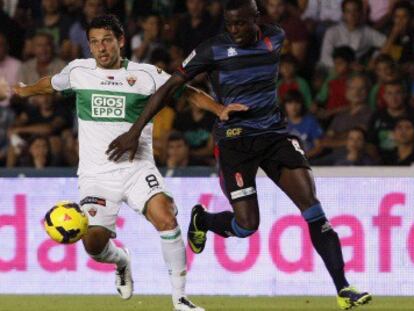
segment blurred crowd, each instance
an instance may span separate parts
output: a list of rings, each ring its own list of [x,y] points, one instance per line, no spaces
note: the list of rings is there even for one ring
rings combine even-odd
[[[261,14],[259,23],[275,23],[281,25],[287,35],[280,60],[280,72],[276,86],[280,104],[285,114],[290,133],[301,138],[302,147],[313,165],[412,165],[414,158],[414,1],[404,0],[257,0]],[[224,0],[0,0],[0,98],[0,167],[21,167],[76,166],[78,161],[77,125],[75,99],[67,94],[43,95],[24,100],[13,95],[8,87],[18,83],[31,84],[43,76],[57,74],[71,59],[91,57],[84,29],[93,18],[104,13],[116,14],[123,23],[127,36],[127,45],[123,52],[125,57],[134,61],[150,63],[172,73],[199,43],[224,30],[223,10]],[[168,104],[154,119],[154,151],[157,164],[171,168],[194,166],[214,166],[212,130],[215,117],[181,100]],[[208,92],[211,90],[207,77],[201,74],[193,81],[194,85]]]

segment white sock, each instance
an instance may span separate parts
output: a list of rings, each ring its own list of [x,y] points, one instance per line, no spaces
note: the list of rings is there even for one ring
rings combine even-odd
[[[175,304],[179,299],[181,297],[185,296],[186,270],[186,251],[179,226],[178,225],[175,229],[166,231],[160,231],[161,243],[162,251],[164,259],[169,271],[171,286],[172,284],[172,299]]]
[[[106,263],[112,263],[116,264],[118,269],[125,267],[127,264],[127,259],[128,261],[127,255],[125,251],[119,247],[116,246],[112,240],[109,240],[103,251],[100,254],[96,255],[90,255],[93,259],[99,262]]]

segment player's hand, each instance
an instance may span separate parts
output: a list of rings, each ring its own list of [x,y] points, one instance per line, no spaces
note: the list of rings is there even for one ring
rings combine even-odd
[[[222,121],[227,121],[232,113],[237,112],[246,111],[249,109],[246,105],[238,103],[232,103],[234,104],[230,104],[224,108],[221,112],[219,116],[219,119]]]
[[[12,89],[13,93],[21,97],[25,97],[29,96],[28,91],[27,93],[26,85],[24,83],[20,82],[19,84],[14,86]]]
[[[109,145],[106,154],[109,156],[109,160],[118,161],[123,155],[125,153],[129,151],[129,161],[133,161],[138,148],[139,135],[135,135],[135,134],[128,131],[122,134],[112,141]]]

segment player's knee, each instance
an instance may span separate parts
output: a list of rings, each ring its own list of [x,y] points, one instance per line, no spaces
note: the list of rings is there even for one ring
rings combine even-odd
[[[94,256],[99,255],[105,248],[110,238],[110,233],[106,229],[99,227],[89,227],[87,234],[84,236],[82,240],[85,250],[89,255]]]
[[[232,223],[231,223],[233,231],[236,236],[241,238],[245,238],[250,236],[256,232],[258,228],[258,222],[250,221],[242,223],[244,224],[239,224],[237,219],[233,218]]]
[[[165,231],[172,230],[176,228],[178,224],[177,223],[176,217],[171,213],[163,213],[165,214],[158,215],[152,222],[157,231]]]

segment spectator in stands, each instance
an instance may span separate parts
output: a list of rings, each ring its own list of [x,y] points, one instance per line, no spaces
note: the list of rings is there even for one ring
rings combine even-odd
[[[73,22],[68,16],[62,14],[59,0],[42,0],[42,18],[35,21],[34,28],[28,30],[27,34],[29,37],[33,37],[35,33],[40,32],[48,33],[53,37],[54,48],[57,53],[62,53],[63,58],[67,58],[67,54],[71,55],[67,51],[70,46],[68,41],[69,37],[69,30]]]
[[[21,62],[8,54],[9,49],[8,40],[4,34],[0,33],[0,79],[4,85],[6,82],[9,86],[13,86],[17,84],[18,78],[17,80],[19,69],[20,71]],[[4,107],[9,105],[9,94],[2,94],[7,96],[3,99],[0,95],[0,106]]]
[[[395,80],[384,83],[384,99],[386,104],[385,108],[380,109],[373,114],[369,124],[368,141],[376,146],[380,154],[391,150],[396,147],[393,132],[396,124],[399,118],[405,117],[414,119],[414,114],[412,110],[408,108],[406,101],[407,97],[407,92],[403,81],[399,80]]]
[[[305,23],[301,20],[299,16],[291,13],[291,10],[288,9],[286,0],[265,0],[266,16],[264,16],[262,21],[266,23],[277,23],[284,29],[286,36],[283,48],[282,53],[291,53],[298,61],[302,65],[304,62],[307,54],[308,36]]]
[[[62,60],[56,57],[54,53],[53,38],[50,34],[38,32],[33,38],[34,58],[27,61],[23,63],[18,74],[18,81],[22,82],[26,84],[32,84],[39,80],[42,77],[49,75],[53,75],[59,72],[64,68],[65,64]]]
[[[2,33],[5,38],[14,38],[9,42],[10,46],[10,54],[16,58],[20,58],[23,49],[24,41],[24,33],[23,29],[16,20],[12,19],[4,10],[4,4],[3,0],[0,0],[0,33]]]
[[[26,167],[33,167],[37,169],[43,169],[46,167],[51,165],[51,156],[49,142],[47,138],[42,136],[32,137],[28,146],[28,152],[21,157],[17,166]]]
[[[63,13],[67,16],[73,21],[75,21],[79,19],[79,18],[82,14],[83,4],[84,0],[63,0],[63,4],[62,7]]]
[[[60,137],[61,131],[70,125],[70,119],[69,121],[61,106],[56,104],[54,95],[39,95],[34,98],[34,105],[25,112],[22,112],[16,119],[13,125],[9,128],[8,133],[9,138],[12,143],[13,147],[9,149],[8,158],[7,162],[9,167],[15,166],[18,161],[17,159],[20,154],[20,148],[25,145],[32,137],[41,135],[47,137],[49,141],[53,164],[60,162],[61,142]]]
[[[167,152],[166,167],[169,169],[173,169],[187,167],[190,165],[190,151],[189,146],[183,134],[180,132],[173,131],[168,137],[167,142]]]
[[[375,29],[382,31],[391,18],[394,4],[400,0],[364,0],[365,11],[368,11],[368,19],[369,21]]]
[[[398,1],[393,8],[392,19],[393,24],[391,29],[388,34],[389,40],[391,43],[389,55],[390,54],[394,60],[404,63],[410,61],[414,56],[414,29],[413,25],[412,20],[414,16],[414,9],[413,5],[411,1]]]
[[[151,54],[151,58],[149,59],[149,63],[154,65],[163,70],[167,72],[169,72],[170,64],[171,61],[169,53],[164,49],[155,49]]]
[[[328,76],[316,97],[316,105],[313,105],[312,112],[322,120],[331,120],[334,116],[348,108],[349,104],[346,95],[346,89],[347,81],[352,71],[352,67],[355,60],[355,54],[351,47],[345,46],[339,46],[334,49],[332,55],[334,63],[334,72]]]
[[[356,74],[349,78],[347,82],[346,97],[349,103],[349,109],[336,115],[329,127],[327,131],[326,136],[322,141],[323,148],[336,148],[345,146],[348,133],[353,127],[359,127],[366,129],[372,114],[372,112],[368,105],[368,96],[369,82],[366,76],[362,74]]]
[[[312,164],[318,166],[320,165],[325,166],[329,165],[342,166],[364,166],[375,165],[378,163],[367,153],[368,147],[366,140],[366,131],[359,127],[355,127],[350,130],[347,135],[346,142],[345,146],[340,148],[335,149],[333,152],[321,158],[312,161]]]
[[[167,48],[161,39],[161,33],[162,21],[160,16],[153,14],[151,14],[143,18],[142,23],[142,31],[132,37],[131,42],[132,55],[131,60],[137,62],[141,62],[148,63],[150,60],[154,51],[158,49],[163,49]]]
[[[363,128],[355,127],[348,132],[345,149],[343,149],[338,153],[334,155],[333,160],[333,165],[338,166],[364,166],[375,165],[376,163],[373,158],[371,158],[367,152],[366,136],[366,132]]]
[[[186,4],[188,13],[184,14],[178,22],[176,34],[175,44],[184,51],[184,55],[187,55],[200,43],[218,33],[220,25],[213,19],[207,10],[207,0],[186,0]]]
[[[312,102],[312,98],[310,88],[308,82],[297,74],[298,67],[298,63],[296,59],[293,55],[289,54],[281,55],[280,64],[280,79],[277,84],[278,95],[282,102],[287,92],[291,90],[298,90],[303,96],[305,100],[306,107],[309,108]]]
[[[397,121],[394,130],[394,135],[396,144],[396,148],[390,152],[384,153],[383,159],[385,165],[391,165],[406,166],[413,165],[414,161],[414,125],[412,119],[406,118],[403,117]]]
[[[92,57],[89,46],[85,31],[87,24],[91,22],[94,18],[105,13],[106,8],[105,5],[104,0],[85,0],[82,14],[79,21],[75,22],[70,29],[69,33],[69,37],[71,42],[71,53],[72,59],[79,58],[87,58]]]
[[[319,26],[324,28],[340,21],[342,17],[341,8],[341,4],[342,0],[306,0],[306,8],[302,16],[303,19],[307,20],[311,20]]]
[[[182,132],[190,148],[190,155],[193,159],[204,163],[204,165],[209,165],[214,164],[213,153],[214,144],[211,132],[212,130],[215,119],[214,115],[193,105],[187,104],[185,110],[177,115],[174,121],[173,128],[174,129]],[[196,86],[199,88],[204,88],[201,86]]]
[[[325,66],[331,69],[333,65],[332,52],[335,47],[346,45],[351,47],[356,52],[356,57],[359,61],[363,61],[368,56],[369,56],[373,49],[379,49],[385,53],[389,50],[391,42],[383,34],[364,24],[363,19],[363,5],[362,0],[344,0],[342,3],[343,21],[337,25],[330,28],[325,33],[321,50],[320,63]]]
[[[384,87],[386,83],[397,79],[397,71],[396,66],[391,56],[385,54],[381,54],[375,58],[374,63],[375,76],[376,82],[371,89],[369,97],[369,103],[370,107],[374,110],[378,109],[382,109],[386,107],[386,102],[384,98]]]
[[[308,158],[312,158],[317,156],[321,153],[322,149],[320,146],[320,140],[323,135],[323,131],[315,117],[309,114],[307,114],[304,99],[301,93],[296,90],[290,90],[286,95],[283,102],[283,106],[288,122],[287,128],[289,133],[301,139],[303,150],[305,151]]]

